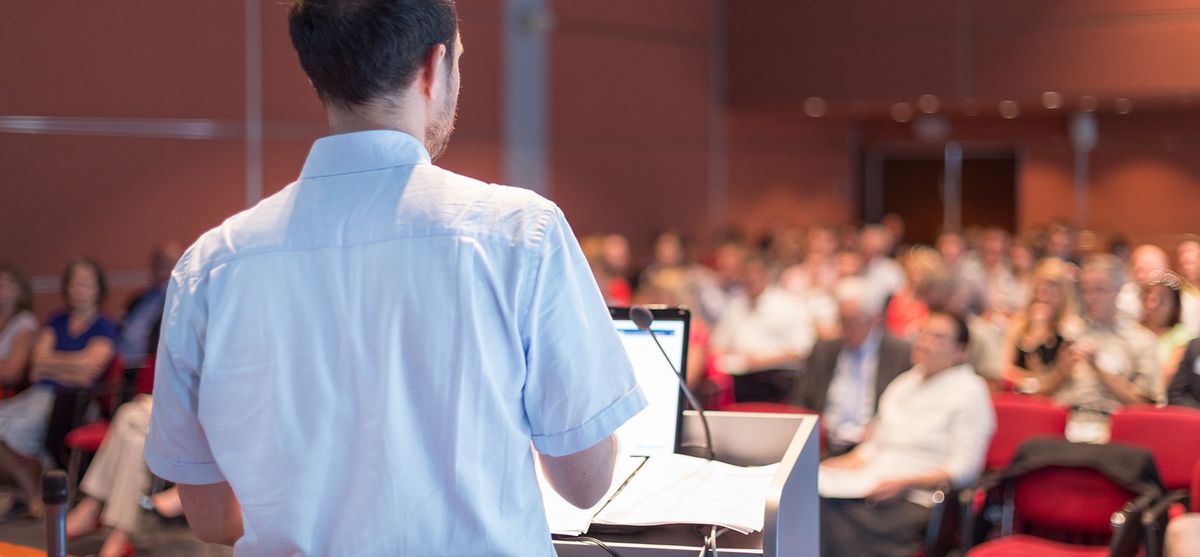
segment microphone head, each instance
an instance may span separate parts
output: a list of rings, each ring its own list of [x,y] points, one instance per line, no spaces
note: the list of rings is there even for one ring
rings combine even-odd
[[[635,305],[629,309],[630,318],[638,328],[640,330],[649,330],[653,321],[653,316],[651,311],[644,305]]]
[[[68,499],[68,481],[67,474],[61,470],[52,470],[43,474],[42,481],[42,497],[44,505],[61,505],[66,503]]]

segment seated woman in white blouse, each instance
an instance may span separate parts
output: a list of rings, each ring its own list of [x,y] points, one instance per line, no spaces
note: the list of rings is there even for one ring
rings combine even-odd
[[[30,284],[24,273],[12,264],[0,262],[0,399],[26,383],[29,358],[39,326],[38,320],[32,311],[32,292]]]

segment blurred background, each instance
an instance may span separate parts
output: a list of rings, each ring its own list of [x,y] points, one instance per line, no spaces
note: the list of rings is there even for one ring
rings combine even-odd
[[[678,229],[700,253],[711,248],[715,232],[734,225],[752,239],[782,228],[868,223],[894,212],[907,224],[905,242],[933,242],[939,229],[1000,226],[1017,236],[1060,219],[1082,231],[1080,243],[1102,247],[1113,237],[1171,248],[1192,230],[1200,201],[1200,2],[1184,0],[1015,0],[1001,3],[966,0],[803,2],[779,0],[459,0],[465,49],[459,126],[442,166],[471,177],[534,188],[560,204],[579,234],[620,233],[628,237],[634,260],[646,261],[656,232]],[[98,258],[108,269],[114,307],[145,282],[152,246],[169,240],[188,245],[202,232],[295,179],[312,140],[324,133],[323,114],[295,59],[286,31],[287,3],[276,0],[54,2],[0,2],[0,254],[33,274],[39,315],[58,305],[58,275],[68,258],[84,253]]]

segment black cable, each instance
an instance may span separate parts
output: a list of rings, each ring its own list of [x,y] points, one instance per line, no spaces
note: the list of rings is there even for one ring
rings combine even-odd
[[[588,536],[557,536],[553,539],[564,541],[575,541],[592,544],[603,550],[613,557],[621,557],[620,554],[604,542],[596,538]]]

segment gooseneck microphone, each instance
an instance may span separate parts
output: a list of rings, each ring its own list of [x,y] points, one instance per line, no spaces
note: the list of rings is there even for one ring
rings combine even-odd
[[[663,348],[652,328],[653,318],[652,312],[645,305],[635,305],[630,308],[629,313],[631,320],[639,330],[647,331],[663,355],[679,383],[680,388],[691,406],[696,410],[702,423],[705,436],[705,454],[707,459],[711,460],[715,459],[710,429],[703,407],[695,396],[686,385],[686,379],[675,366]]]
[[[45,473],[42,478],[42,498],[44,509],[47,544],[47,557],[67,557],[66,540],[66,526],[67,504],[69,496],[68,479],[66,473],[61,470],[52,470]]]

